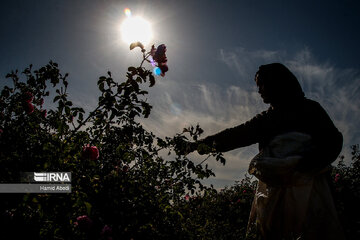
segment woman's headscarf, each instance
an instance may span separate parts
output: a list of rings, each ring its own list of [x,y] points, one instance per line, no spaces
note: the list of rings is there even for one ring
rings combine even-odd
[[[304,93],[297,79],[291,71],[286,67],[282,64],[278,63],[271,63],[273,64],[261,65],[255,76],[256,79],[260,80],[261,84],[263,84],[269,94],[271,104],[281,105],[285,105],[304,99]]]

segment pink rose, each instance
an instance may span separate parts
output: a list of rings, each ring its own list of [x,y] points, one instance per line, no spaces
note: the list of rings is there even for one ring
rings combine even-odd
[[[101,236],[106,237],[106,239],[109,239],[107,240],[111,239],[112,232],[112,228],[107,225],[105,225],[102,230],[101,232]]]
[[[30,92],[25,92],[24,95],[24,99],[26,103],[31,103],[33,100],[33,94]]]
[[[82,154],[84,158],[89,159],[93,161],[98,159],[99,157],[99,151],[96,146],[90,146],[89,144],[83,147],[83,149]]]
[[[340,175],[338,172],[335,176],[334,183],[335,181],[335,183],[339,181],[340,177]]]
[[[127,172],[129,170],[129,166],[125,165],[124,165],[122,169],[123,172]]]
[[[90,230],[93,224],[92,220],[86,215],[81,216],[77,217],[77,221],[73,223],[77,226],[82,230],[85,231]]]
[[[161,63],[167,62],[166,51],[166,46],[163,44],[162,44],[158,46],[154,55],[153,54],[153,58],[156,62]]]
[[[153,45],[150,53],[153,58],[153,60],[157,62],[159,67],[161,71],[160,75],[163,76],[165,76],[165,74],[168,70],[167,61],[166,51],[166,47],[163,43],[156,48]]]
[[[34,112],[34,108],[33,104],[29,103],[31,102],[26,102],[24,106],[25,110],[27,114],[30,114]]]
[[[238,199],[236,202],[237,204],[242,203],[246,203],[246,200],[244,199]]]
[[[190,200],[190,196],[188,194],[185,196],[185,200],[188,201]]]
[[[165,63],[164,65],[160,65],[159,67],[161,71],[161,74],[159,75],[164,76],[166,75],[164,74],[168,71],[168,67]]]

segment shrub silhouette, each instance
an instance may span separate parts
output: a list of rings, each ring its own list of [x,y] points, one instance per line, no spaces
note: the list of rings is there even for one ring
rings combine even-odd
[[[155,85],[155,78],[150,70],[145,69],[142,65],[150,55],[142,48],[143,58],[140,67],[129,67],[124,81],[119,83],[112,78],[111,72],[99,78],[98,83],[100,94],[96,108],[87,114],[81,107],[76,107],[68,98],[68,74],[61,74],[57,64],[51,61],[45,66],[33,71],[31,65],[20,74],[16,70],[5,76],[13,81],[13,86],[4,86],[0,98],[0,148],[0,162],[1,166],[0,179],[2,183],[20,183],[22,172],[72,172],[72,194],[2,194],[0,208],[2,215],[2,227],[14,236],[26,233],[27,237],[37,239],[77,239],[81,238],[94,239],[103,238],[105,225],[107,237],[133,239],[145,238],[154,239],[166,238],[181,231],[178,223],[182,221],[182,217],[175,207],[181,201],[186,193],[191,194],[206,189],[199,180],[215,175],[206,165],[196,164],[183,153],[188,133],[195,140],[202,131],[199,126],[193,127],[173,137],[160,138],[143,128],[136,118],[148,118],[152,107],[146,100],[147,91],[140,89],[147,81],[151,87]],[[45,109],[42,104],[50,100],[50,92],[54,92],[53,103],[57,106],[53,109]],[[164,153],[172,154],[172,160],[164,160]],[[224,161],[220,153],[213,153],[218,160]],[[20,80],[23,75],[26,80]],[[19,232],[18,228],[25,229]]]

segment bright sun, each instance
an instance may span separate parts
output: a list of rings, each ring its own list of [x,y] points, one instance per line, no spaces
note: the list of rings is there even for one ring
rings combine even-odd
[[[120,29],[123,41],[127,43],[128,44],[130,44],[134,42],[140,42],[144,45],[145,45],[149,44],[153,36],[152,32],[151,25],[149,22],[144,19],[140,17],[134,17],[128,16],[124,21],[122,24]]]

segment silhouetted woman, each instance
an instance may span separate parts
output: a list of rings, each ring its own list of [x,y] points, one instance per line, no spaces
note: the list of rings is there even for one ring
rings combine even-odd
[[[327,179],[329,165],[337,158],[342,148],[343,138],[324,109],[316,102],[306,98],[296,77],[283,65],[279,63],[274,63],[260,66],[255,78],[259,93],[265,103],[270,104],[269,108],[243,124],[230,128],[208,137],[192,145],[192,149],[196,149],[198,143],[205,143],[218,151],[224,152],[258,143],[260,153],[250,163],[249,172],[257,177],[259,181],[249,220],[249,229],[256,225],[257,230],[263,239],[344,239],[338,220]]]

